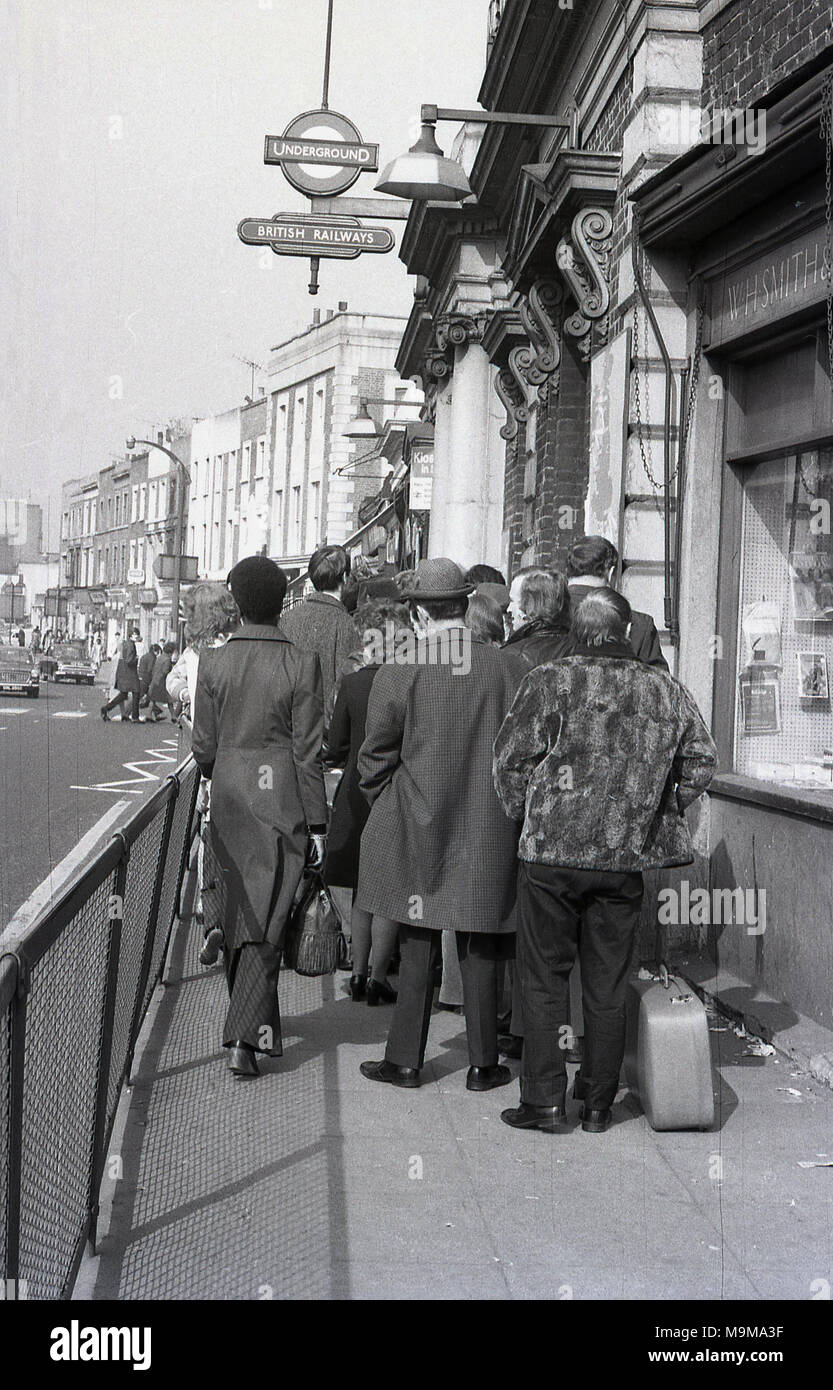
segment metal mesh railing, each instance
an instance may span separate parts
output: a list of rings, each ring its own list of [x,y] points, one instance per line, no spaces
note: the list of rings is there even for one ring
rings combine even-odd
[[[0,938],[0,1234],[7,1297],[51,1299],[69,1296],[87,1237],[95,1237],[99,1185],[121,1086],[129,1072],[138,1035],[152,992],[161,972],[192,836],[199,773],[189,757],[70,885],[32,923],[18,927],[13,921]]]

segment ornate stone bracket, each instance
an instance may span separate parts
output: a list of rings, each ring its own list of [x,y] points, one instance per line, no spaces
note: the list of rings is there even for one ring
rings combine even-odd
[[[517,345],[509,354],[509,366],[521,391],[526,395],[526,386],[538,390],[539,399],[543,397],[549,379],[558,372],[561,356],[559,313],[563,300],[563,288],[554,279],[540,279],[532,286],[528,300],[520,305],[521,321],[529,339],[529,345]]]
[[[515,370],[510,365],[499,369],[495,379],[495,390],[506,412],[507,420],[500,430],[501,437],[508,442],[515,438],[521,424],[525,424],[529,417],[529,412],[525,392],[519,384]]]
[[[572,221],[570,235],[559,240],[556,252],[556,263],[577,303],[577,310],[564,320],[564,331],[576,339],[580,354],[585,361],[589,358],[594,326],[596,333],[596,341],[601,344],[607,341],[607,316],[610,304],[609,269],[612,220],[610,213],[605,208],[589,207],[577,212]]]

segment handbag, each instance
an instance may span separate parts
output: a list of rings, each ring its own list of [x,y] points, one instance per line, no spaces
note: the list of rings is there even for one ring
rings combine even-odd
[[[292,911],[287,930],[284,952],[285,963],[301,976],[313,977],[331,974],[344,967],[347,957],[347,946],[341,927],[340,919],[329,890],[320,873],[316,871],[309,875],[308,881]]]

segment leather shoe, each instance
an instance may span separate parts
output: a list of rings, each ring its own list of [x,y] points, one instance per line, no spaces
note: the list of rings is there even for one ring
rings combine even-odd
[[[367,1061],[360,1064],[360,1071],[368,1079],[391,1084],[398,1087],[407,1088],[418,1088],[420,1084],[420,1078],[418,1069],[403,1067],[390,1063],[386,1060],[380,1061]]]
[[[582,1130],[591,1133],[604,1133],[611,1123],[611,1113],[610,1108],[597,1109],[584,1107],[582,1114]]]
[[[490,1090],[508,1084],[512,1078],[508,1068],[500,1065],[492,1066],[471,1066],[468,1070],[466,1081],[466,1090],[480,1092]]]
[[[222,931],[215,927],[208,931],[205,935],[202,948],[199,955],[200,964],[204,966],[213,966],[217,961],[224,944],[224,939]]]
[[[511,1059],[521,1059],[523,1050],[523,1039],[510,1034],[510,1035],[499,1037],[498,1042],[499,1053],[504,1056]]]
[[[255,1056],[254,1049],[243,1042],[238,1040],[229,1047],[228,1067],[236,1076],[255,1077],[260,1075]]]
[[[518,1129],[537,1129],[548,1133],[559,1134],[568,1132],[565,1106],[546,1107],[533,1105],[522,1102],[518,1108],[501,1111],[501,1120],[511,1127]]]
[[[366,1001],[369,1006],[377,1006],[381,1004],[395,1004],[398,997],[397,992],[384,981],[377,981],[371,978],[367,983],[366,992]]]

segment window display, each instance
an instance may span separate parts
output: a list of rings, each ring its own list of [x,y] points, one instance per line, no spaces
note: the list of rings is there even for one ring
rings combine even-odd
[[[833,499],[833,449],[813,448],[749,466],[744,470],[738,636],[736,654],[738,697],[736,704],[734,768],[739,774],[795,787],[827,788],[833,797],[833,720],[827,666],[833,652],[833,541],[830,522]]]

